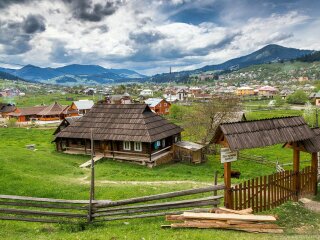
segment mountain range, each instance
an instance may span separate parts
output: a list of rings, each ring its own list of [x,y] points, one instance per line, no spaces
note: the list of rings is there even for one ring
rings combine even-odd
[[[168,82],[172,81],[181,82],[188,80],[189,75],[207,72],[219,72],[237,70],[249,66],[267,63],[286,61],[294,59],[300,59],[315,53],[317,51],[309,50],[304,50],[293,48],[289,48],[274,44],[270,44],[250,54],[229,60],[223,63],[214,65],[208,65],[201,68],[189,71],[184,71],[158,74],[150,77],[141,74],[132,70],[124,69],[109,69],[96,65],[84,65],[74,64],[56,68],[43,68],[31,65],[27,65],[19,69],[0,68],[0,78],[4,77],[13,80],[22,79],[33,82],[68,85],[77,85],[81,84],[85,85],[89,85],[124,82],[137,81],[143,82],[147,81],[152,82]]]
[[[53,84],[73,85],[86,84],[98,84],[113,83],[118,81],[137,79],[148,77],[146,76],[131,70],[125,69],[110,69],[104,68],[98,65],[87,65],[74,64],[56,68],[42,68],[37,66],[31,65],[27,65],[19,69],[0,68],[0,79],[2,75],[9,77],[13,80],[21,79],[32,82],[48,83]]]

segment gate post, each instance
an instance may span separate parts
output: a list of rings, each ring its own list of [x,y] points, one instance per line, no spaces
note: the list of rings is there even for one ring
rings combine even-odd
[[[294,201],[298,201],[300,193],[300,173],[299,169],[300,163],[300,151],[298,148],[298,147],[297,143],[294,143],[293,146],[293,161],[294,181],[294,188],[295,194]]]
[[[232,197],[231,180],[231,162],[227,162],[225,163],[224,164],[224,179],[225,189],[224,193],[225,205],[226,208],[233,209]]]
[[[314,173],[312,180],[314,180],[311,182],[315,185],[313,186],[314,188],[314,195],[317,195],[318,187],[318,182],[317,184],[318,178],[318,154],[316,153],[312,153],[311,168]]]

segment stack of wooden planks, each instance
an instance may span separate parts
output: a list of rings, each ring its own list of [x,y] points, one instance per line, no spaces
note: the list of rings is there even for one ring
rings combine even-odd
[[[224,208],[217,208],[210,210],[210,212],[201,213],[197,212],[185,212],[180,215],[167,215],[166,218],[167,221],[172,221],[176,222],[169,225],[162,226],[164,227],[179,228],[195,228],[212,229],[210,228],[225,229],[236,230],[249,232],[264,233],[283,233],[283,229],[273,222],[277,220],[275,216],[265,215],[253,215],[252,212],[253,212],[251,208],[238,211]]]

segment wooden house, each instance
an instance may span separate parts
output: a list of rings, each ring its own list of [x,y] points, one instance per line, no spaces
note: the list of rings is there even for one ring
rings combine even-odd
[[[160,98],[150,98],[145,101],[145,102],[150,108],[153,111],[157,114],[162,115],[169,114],[170,106],[171,108],[171,103],[170,103],[164,99]]]
[[[16,108],[14,112],[12,112],[7,116],[10,118],[15,118],[20,122],[26,122],[34,120],[45,121],[56,121],[64,119],[66,117],[71,116],[68,112],[68,110],[69,106],[63,106],[56,102],[48,106],[36,106],[32,107]]]
[[[95,155],[102,155],[107,158],[111,158],[121,160],[125,160],[149,166],[153,166],[172,161],[173,160],[172,145],[180,140],[182,129],[178,126],[171,123],[162,117],[152,112],[149,106],[145,104],[109,104],[105,102],[99,102],[85,115],[75,121],[55,135],[56,151],[64,151],[68,153],[90,154],[91,146],[90,142],[91,136],[91,130],[94,142],[93,147]]]
[[[63,106],[56,102],[54,102],[54,103],[46,107],[41,111],[37,113],[38,119],[38,120],[43,121],[54,121],[61,120],[68,116],[68,112],[69,106]]]
[[[38,118],[37,114],[46,108],[46,106],[33,106],[35,107],[30,107],[18,108],[13,112],[9,114],[8,113],[9,118],[13,118],[17,119],[18,122],[26,122],[34,120],[37,120]]]
[[[16,110],[16,106],[13,104],[0,103],[0,117],[6,118],[8,115],[9,114],[15,111]]]
[[[65,128],[69,126],[71,124],[78,119],[82,117],[83,116],[74,116],[70,117],[65,117],[62,121],[58,127],[55,131],[53,135],[55,135],[60,132]]]
[[[80,101],[75,101],[73,102],[68,110],[68,111],[72,117],[73,116],[83,115],[85,114],[93,107],[94,103],[92,100],[78,100]]]

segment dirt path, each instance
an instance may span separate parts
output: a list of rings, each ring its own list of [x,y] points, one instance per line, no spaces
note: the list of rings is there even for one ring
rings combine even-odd
[[[303,198],[298,201],[302,202],[304,205],[304,207],[310,210],[315,212],[320,213],[320,202],[314,201],[307,198]]]
[[[111,184],[118,185],[146,185],[150,186],[165,185],[185,184],[193,185],[198,186],[209,186],[213,184],[209,182],[200,182],[187,180],[183,181],[122,181],[102,180],[96,180],[95,182],[96,184],[107,185]],[[89,184],[89,180],[88,177],[86,177],[84,178],[78,179],[78,182],[85,184]]]

